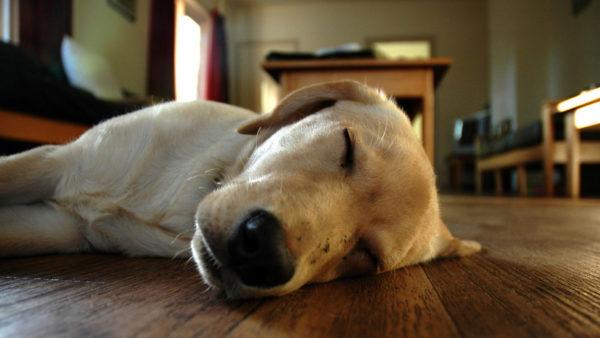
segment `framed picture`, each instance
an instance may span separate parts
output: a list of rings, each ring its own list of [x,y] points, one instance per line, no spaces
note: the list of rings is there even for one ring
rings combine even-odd
[[[392,60],[399,59],[423,59],[432,57],[434,55],[433,46],[433,37],[426,36],[428,37],[375,37],[367,38],[366,41],[367,45],[372,48],[377,58],[382,59],[388,59]]]
[[[136,17],[136,0],[107,0],[108,4],[116,11],[124,17],[130,22],[134,22]]]

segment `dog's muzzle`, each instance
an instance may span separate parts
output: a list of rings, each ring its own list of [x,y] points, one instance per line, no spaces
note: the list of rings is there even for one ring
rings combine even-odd
[[[292,278],[295,270],[293,258],[289,252],[285,240],[284,231],[278,219],[268,211],[262,210],[257,210],[250,213],[236,228],[228,241],[229,267],[245,285],[262,288],[269,288],[284,284]]]

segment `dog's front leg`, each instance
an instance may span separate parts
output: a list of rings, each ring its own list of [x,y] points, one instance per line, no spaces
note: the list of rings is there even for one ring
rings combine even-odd
[[[21,153],[9,156],[0,157],[0,205],[9,205],[30,203],[37,202],[50,198],[53,194],[63,171],[60,158],[57,153],[61,151],[61,146],[46,145]]]
[[[84,224],[80,218],[50,203],[38,203],[29,205],[17,205],[0,207],[0,257],[13,256],[24,256],[55,253],[68,253],[85,251],[89,250],[89,245],[82,232]]]
[[[46,201],[52,198],[63,171],[60,153],[63,146],[42,146],[16,155],[0,157],[0,256],[13,256],[82,251],[88,247],[87,242],[82,235],[81,219],[55,206]]]

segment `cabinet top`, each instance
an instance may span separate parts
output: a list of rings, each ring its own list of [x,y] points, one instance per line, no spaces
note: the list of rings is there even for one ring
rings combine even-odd
[[[389,69],[416,68],[431,68],[434,72],[435,83],[438,83],[445,74],[452,63],[452,59],[448,57],[433,57],[435,58],[419,59],[387,60],[373,59],[326,59],[267,61],[262,64],[262,68],[270,74],[273,79],[279,81],[282,72],[288,72],[314,70],[321,70],[325,71],[332,70],[344,70]]]

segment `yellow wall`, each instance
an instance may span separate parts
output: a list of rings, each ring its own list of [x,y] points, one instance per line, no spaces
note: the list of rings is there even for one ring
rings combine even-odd
[[[436,169],[442,186],[446,183],[447,176],[445,159],[452,149],[452,123],[457,117],[470,114],[481,109],[488,100],[488,45],[487,0],[416,0],[382,1],[351,0],[341,1],[256,1],[231,3],[229,17],[232,75],[233,97],[237,104],[242,104],[253,84],[248,81],[247,69],[246,62],[253,52],[286,46],[304,51],[351,42],[365,43],[368,38],[431,36],[434,40],[434,53],[439,56],[448,56],[454,59],[454,63],[437,90],[436,147]],[[259,68],[257,59],[253,67]]]
[[[146,94],[146,77],[150,0],[137,0],[136,21],[131,22],[117,12],[104,0],[73,0],[73,38],[83,46],[102,55],[107,59],[120,83],[126,89],[141,94]]]

